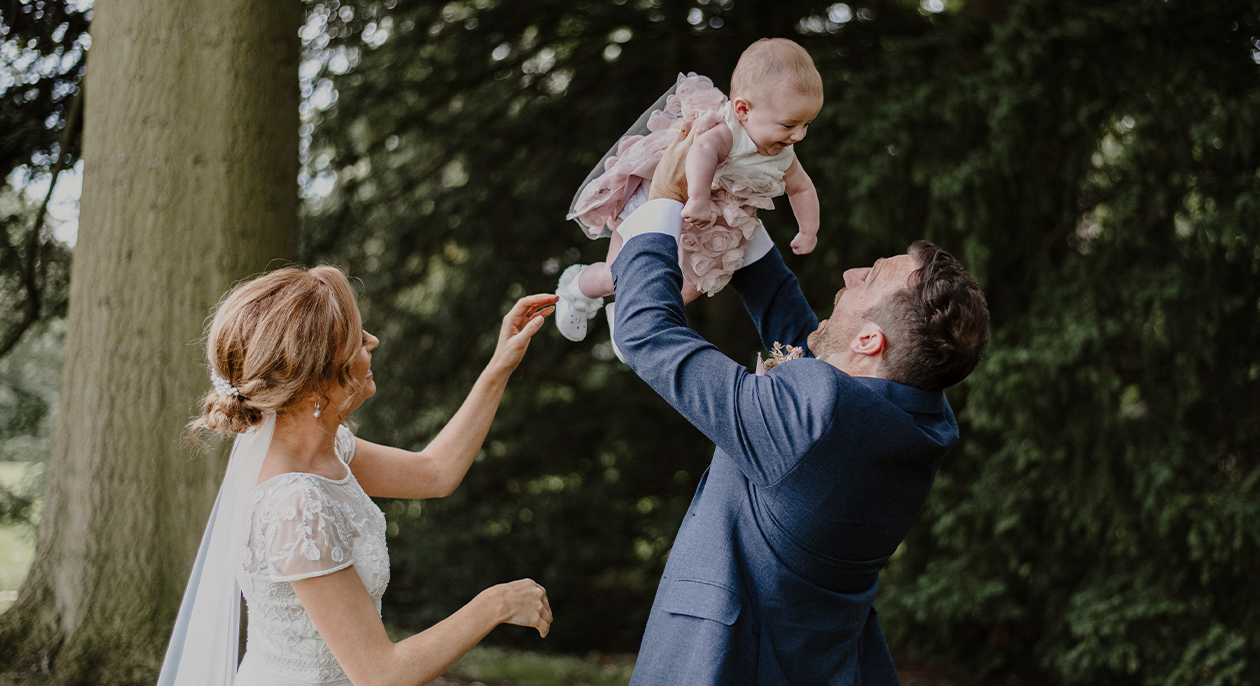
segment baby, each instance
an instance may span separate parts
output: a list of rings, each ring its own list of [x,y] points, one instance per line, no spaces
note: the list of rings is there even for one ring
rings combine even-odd
[[[730,101],[704,76],[681,76],[675,86],[628,132],[578,193],[568,217],[578,220],[590,238],[611,237],[606,262],[568,267],[558,282],[557,324],[563,336],[575,341],[584,339],[588,321],[614,291],[610,267],[622,245],[614,228],[646,199],[646,186],[665,148],[687,120],[700,132],[685,161],[689,197],[682,211],[684,223],[680,244],[680,265],[684,276],[683,299],[689,303],[702,292],[711,296],[723,288],[743,262],[744,249],[758,228],[757,209],[773,209],[771,198],[787,193],[800,229],[791,244],[794,254],[807,254],[815,248],[819,223],[818,193],[794,154],[793,145],[802,139],[823,105],[821,78],[806,50],[787,38],[759,40],[743,52],[733,74]],[[613,304],[608,305],[611,327]],[[649,134],[636,136],[645,126]]]

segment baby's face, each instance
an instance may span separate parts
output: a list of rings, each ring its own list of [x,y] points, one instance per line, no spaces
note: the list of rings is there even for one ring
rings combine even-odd
[[[805,137],[809,125],[820,111],[822,104],[821,98],[800,93],[789,86],[766,91],[754,106],[741,97],[736,97],[732,104],[741,123],[761,155],[774,156],[790,145],[797,143]]]

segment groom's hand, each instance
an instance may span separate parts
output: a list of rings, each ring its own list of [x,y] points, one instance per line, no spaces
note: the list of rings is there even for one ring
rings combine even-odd
[[[696,121],[684,121],[681,129],[667,147],[654,172],[648,197],[649,199],[668,198],[684,203],[688,200],[686,173],[685,170],[687,155],[698,136],[704,132],[698,128],[706,129],[712,127],[712,122],[706,127],[695,127]]]

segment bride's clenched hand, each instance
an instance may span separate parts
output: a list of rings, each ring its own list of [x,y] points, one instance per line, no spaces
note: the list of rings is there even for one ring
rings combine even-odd
[[[529,578],[489,587],[452,615],[416,635],[395,643],[388,636],[374,602],[353,566],[325,575],[291,581],[293,591],[338,662],[354,684],[376,684],[384,686],[415,686],[431,683],[498,625],[505,623],[533,627],[544,637],[548,634],[553,617],[544,588]]]
[[[515,369],[522,359],[532,337],[541,327],[546,316],[554,312],[554,304],[559,300],[555,294],[539,294],[522,297],[504,317],[498,342],[490,365],[508,373]]]
[[[549,632],[553,618],[545,589],[530,578],[515,581],[497,585],[484,590],[481,595],[490,597],[498,606],[500,622],[513,625],[534,627],[544,639]]]

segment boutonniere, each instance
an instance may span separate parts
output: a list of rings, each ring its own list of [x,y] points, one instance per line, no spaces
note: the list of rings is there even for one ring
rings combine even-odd
[[[800,358],[804,352],[802,347],[797,347],[785,346],[779,342],[775,342],[773,348],[770,352],[770,358],[764,361],[760,352],[758,352],[755,375],[760,376],[765,375],[769,369],[784,362]]]

